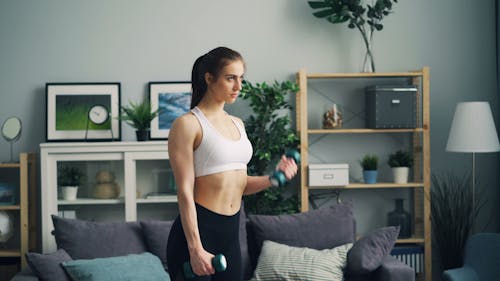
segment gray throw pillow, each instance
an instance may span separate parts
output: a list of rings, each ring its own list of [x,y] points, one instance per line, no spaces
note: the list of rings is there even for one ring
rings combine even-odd
[[[168,271],[166,250],[167,248],[168,238],[173,221],[150,220],[146,220],[140,222],[143,232],[148,249],[148,251],[157,256],[161,261],[166,271]]]
[[[61,264],[63,262],[70,261],[73,259],[62,249],[60,249],[55,252],[48,254],[43,254],[31,252],[26,253],[26,258],[29,265],[31,269],[40,280],[41,281],[70,281],[69,277],[64,270]]]
[[[348,250],[352,247],[352,243],[345,244],[331,249],[318,250],[301,247],[293,247],[284,245],[270,241],[264,241],[263,246],[254,277],[250,281],[288,280],[298,281],[300,280],[331,281],[340,281],[344,280],[344,274],[343,270],[346,266]]]
[[[382,263],[383,259],[390,253],[395,243],[399,233],[399,227],[389,226],[391,227],[383,227],[375,230],[356,241],[348,254],[347,274],[355,276],[367,274],[378,268]]]
[[[67,219],[52,215],[55,239],[58,249],[63,249],[74,259],[88,259],[119,256],[142,253],[147,251],[147,247],[143,239],[141,228],[139,222],[94,222],[75,219]]]
[[[355,238],[355,223],[352,210],[353,208],[352,202],[348,201],[331,206],[313,210],[303,213],[279,215],[249,215],[249,248],[252,262],[255,266],[263,241],[268,240],[289,246],[302,247],[306,247],[319,250],[326,249],[330,249],[340,245],[354,242]]]

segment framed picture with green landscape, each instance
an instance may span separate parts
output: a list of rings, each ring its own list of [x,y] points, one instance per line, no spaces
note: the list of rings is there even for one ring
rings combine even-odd
[[[116,82],[110,83],[46,83],[46,137],[47,141],[104,141],[121,140],[120,121],[118,118],[120,107],[120,83]]]

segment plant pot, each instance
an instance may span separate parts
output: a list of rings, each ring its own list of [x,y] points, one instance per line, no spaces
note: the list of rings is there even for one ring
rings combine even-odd
[[[377,181],[377,177],[378,171],[376,170],[364,170],[363,173],[364,182],[367,184],[375,184]]]
[[[136,133],[137,141],[145,141],[149,140],[150,135],[150,131],[148,130],[137,130]]]
[[[63,200],[76,200],[77,196],[78,188],[78,186],[63,186],[62,188],[61,186],[62,196]]]
[[[408,182],[409,168],[410,167],[394,167],[392,168],[393,174],[393,178],[395,183],[403,184]]]

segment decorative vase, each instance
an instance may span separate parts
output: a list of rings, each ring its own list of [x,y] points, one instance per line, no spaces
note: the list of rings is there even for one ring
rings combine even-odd
[[[149,130],[136,130],[136,133],[137,141],[145,141],[149,140],[150,132]]]
[[[401,184],[406,183],[408,182],[409,168],[410,167],[393,167],[392,169],[394,182],[397,183]]]
[[[388,226],[400,226],[400,231],[398,237],[401,238],[407,238],[411,237],[411,217],[409,213],[405,211],[403,205],[404,199],[398,198],[395,201],[395,209],[388,214]]]
[[[368,32],[362,33],[363,41],[365,45],[365,50],[362,69],[362,72],[375,72],[375,64],[372,45],[373,47],[373,31],[369,30]]]
[[[377,170],[363,170],[363,174],[364,182],[367,184],[375,184],[377,181],[377,174],[378,174]]]

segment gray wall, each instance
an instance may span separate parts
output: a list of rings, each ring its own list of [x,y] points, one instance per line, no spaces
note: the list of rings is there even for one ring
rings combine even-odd
[[[188,80],[192,64],[196,57],[216,46],[225,45],[240,51],[248,61],[247,77],[251,82],[293,79],[296,71],[304,67],[312,72],[356,72],[360,70],[363,48],[359,33],[343,25],[333,25],[313,17],[306,1],[278,0],[237,1],[233,0],[204,1],[186,0],[167,1],[97,0],[76,1],[56,0],[0,0],[0,122],[12,114],[21,117],[24,127],[22,139],[15,145],[15,151],[38,151],[38,145],[45,140],[44,86],[46,82],[79,82],[120,81],[122,85],[122,104],[147,95],[147,81],[165,81]],[[471,155],[445,152],[445,146],[456,103],[460,101],[485,100],[490,102],[497,122],[499,115],[496,80],[495,25],[495,0],[401,0],[395,7],[395,11],[384,20],[385,29],[375,34],[375,54],[378,71],[406,71],[431,66],[431,136],[432,170],[437,171],[468,171],[471,167]],[[491,202],[484,209],[480,223],[484,226],[491,215],[498,213],[498,208],[493,204],[498,198],[498,153],[479,154],[477,158],[481,188],[488,196]],[[122,140],[134,140],[133,129],[122,123]],[[9,160],[8,144],[0,139],[0,160]],[[237,102],[229,111],[242,110],[248,112],[245,103]],[[498,219],[496,214],[492,223],[485,227],[490,230],[498,230]]]

